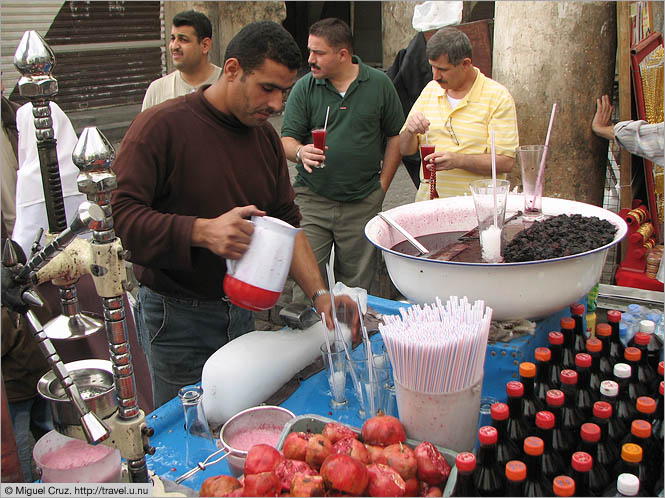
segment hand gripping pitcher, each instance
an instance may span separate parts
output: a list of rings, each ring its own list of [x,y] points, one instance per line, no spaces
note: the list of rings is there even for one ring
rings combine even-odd
[[[267,216],[252,216],[251,221],[255,227],[248,250],[239,260],[226,260],[227,270],[223,283],[223,290],[233,304],[254,311],[260,311],[269,309],[277,303],[289,272],[294,248],[295,237],[300,230],[281,220]]]

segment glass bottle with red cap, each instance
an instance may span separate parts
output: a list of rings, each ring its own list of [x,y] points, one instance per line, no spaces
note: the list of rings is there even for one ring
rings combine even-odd
[[[535,428],[535,418],[538,411],[544,409],[545,404],[536,397],[534,389],[534,383],[536,375],[536,365],[531,362],[520,362],[519,369],[520,381],[523,385],[524,388],[522,406],[524,417],[526,421],[528,429]]]
[[[657,365],[661,358],[661,350],[662,346],[654,334],[655,330],[655,323],[651,320],[646,319],[639,322],[639,329],[638,333],[643,333],[650,339],[646,346],[647,350],[646,360],[650,365],[654,371],[657,369]],[[636,340],[635,335],[628,343],[629,346],[635,346]]]
[[[571,463],[569,473],[575,482],[576,495],[583,497],[594,496],[590,489],[590,473],[593,466],[593,460],[591,455],[585,452],[580,451],[572,454]]]
[[[491,404],[490,413],[492,421],[492,425],[497,431],[497,462],[502,469],[508,461],[519,458],[521,454],[514,442],[510,440],[507,426],[510,412],[507,404],[500,402]]]
[[[562,352],[564,340],[564,337],[562,333],[557,331],[551,331],[548,335],[549,348],[551,352],[551,358],[550,362],[551,366],[550,372],[549,383],[552,389],[558,389],[560,386],[560,373],[563,369],[562,362]]]
[[[552,430],[552,446],[555,452],[561,455],[564,462],[569,460],[574,450],[576,443],[576,435],[571,431],[567,430],[562,427],[562,421],[561,410],[564,404],[565,395],[562,390],[554,389],[547,392],[546,398],[547,408],[554,416],[554,426]]]
[[[574,360],[575,354],[574,346],[575,332],[575,321],[570,317],[562,317],[560,320],[560,330],[564,338],[563,342],[561,363],[564,369],[574,369],[575,364]]]
[[[613,479],[608,470],[613,467],[604,465],[599,462],[599,444],[602,432],[600,426],[594,423],[588,422],[583,424],[580,430],[581,441],[578,447],[578,451],[588,453],[593,458],[593,465],[590,471],[589,478],[589,487],[592,493],[596,496],[600,496]]]
[[[553,490],[554,496],[562,497],[566,497],[575,496],[575,482],[573,478],[565,475],[559,475],[553,479]]]
[[[511,441],[519,448],[521,447],[524,439],[528,434],[528,427],[523,415],[522,406],[522,399],[524,391],[524,387],[522,383],[518,381],[509,381],[506,385],[507,402],[509,409],[509,417],[506,426],[506,432],[509,440]]]
[[[664,368],[665,364],[662,360],[658,365],[657,371],[657,375],[652,384],[650,391],[653,397],[657,397],[657,393],[658,393],[661,381],[663,381],[664,373]]]
[[[496,458],[496,446],[498,435],[496,429],[491,426],[482,426],[478,432],[478,437],[480,445],[478,452],[477,465],[474,477],[477,491],[480,496],[502,496],[505,488],[505,480],[502,468],[498,466]]]
[[[615,440],[610,437],[610,426],[612,419],[612,406],[605,401],[599,401],[594,404],[592,421],[600,428],[600,437],[597,444],[597,450],[595,455],[595,459],[599,465],[607,469],[612,469],[620,457],[619,446],[620,439]]]
[[[553,440],[553,433],[555,422],[555,417],[553,413],[548,411],[539,411],[536,416],[537,435],[543,440],[544,448],[542,459],[542,471],[545,475],[547,479],[552,479],[563,472],[565,467],[565,463],[561,454],[554,450],[552,442]]]
[[[602,375],[600,369],[600,363],[602,347],[602,343],[598,338],[593,337],[588,339],[586,343],[587,353],[591,358],[591,365],[589,371],[589,388],[594,402],[600,400],[600,383],[605,379]],[[609,374],[606,378],[610,378]]]
[[[637,476],[640,482],[640,492],[646,496],[653,496],[652,491],[644,484],[648,477],[646,467],[643,463],[643,453],[642,449],[639,445],[632,443],[627,443],[622,445],[621,450],[621,457],[613,469],[613,475],[616,479],[621,473],[628,473]]]
[[[610,357],[610,348],[612,329],[607,323],[601,323],[596,326],[596,338],[600,340],[602,344],[602,346],[599,363],[599,369],[601,373],[602,380],[611,379],[613,374],[613,366],[618,361]]]
[[[628,364],[631,368],[631,375],[628,382],[628,388],[629,396],[632,400],[636,400],[637,398],[648,394],[648,384],[642,384],[639,380],[639,369],[642,353],[637,347],[627,347],[624,351],[624,363]]]
[[[647,349],[650,339],[649,335],[639,331],[634,337],[634,347],[640,350],[640,358],[637,367],[637,376],[638,380],[645,388],[645,395],[653,395],[651,389],[654,384],[654,380],[658,377],[655,369],[648,363],[648,349]]]
[[[584,322],[585,308],[584,304],[576,303],[570,306],[571,317],[574,321],[574,330],[573,349],[576,354],[586,352],[586,342],[587,338],[586,336]]]
[[[526,466],[524,462],[517,460],[511,460],[506,463],[505,468],[506,485],[505,496],[510,497],[524,497],[524,486],[527,474]]]
[[[619,395],[619,385],[614,381],[608,380],[601,383],[601,401],[607,402],[612,407],[610,421],[608,425],[608,437],[618,445],[628,432],[630,426],[617,417],[617,407]]]
[[[546,479],[542,471],[542,457],[544,449],[544,444],[541,438],[534,436],[529,436],[524,439],[523,448],[527,470],[527,476],[524,487],[524,496],[551,496],[553,491],[551,481]]]
[[[654,413],[654,417],[652,420],[652,432],[654,439],[656,442],[656,446],[659,451],[658,461],[663,461],[664,457],[664,433],[663,414],[664,410],[663,405],[665,382],[661,381],[659,388],[659,396],[656,405],[656,409]],[[661,469],[660,475],[663,476],[663,469]]]
[[[642,449],[642,461],[647,471],[647,475],[646,479],[641,479],[641,483],[645,489],[653,489],[658,473],[663,466],[663,460],[656,460],[656,450],[654,446],[655,443],[652,437],[652,428],[650,423],[644,420],[637,419],[632,422],[630,433],[626,435],[622,442],[622,446],[627,443],[633,443],[639,445]]]
[[[615,407],[615,417],[622,422],[625,427],[629,428],[632,421],[635,417],[635,406],[636,398],[631,398],[629,390],[629,385],[631,378],[631,367],[625,363],[617,363],[614,367],[614,380],[618,385],[618,395]]]
[[[621,312],[617,310],[611,310],[607,312],[607,319],[612,331],[609,342],[609,355],[613,363],[621,362],[623,361],[624,351],[625,347],[621,341],[620,336],[619,325],[621,321]]]
[[[576,399],[576,406],[582,411],[585,420],[591,419],[594,400],[590,384],[592,357],[586,353],[578,353],[575,357],[575,371],[577,372],[578,376]]]
[[[550,385],[551,361],[551,350],[546,347],[537,347],[534,352],[536,369],[536,376],[534,382],[534,391],[535,395],[544,405],[546,400],[546,394],[548,390],[555,387]]]
[[[456,455],[455,462],[457,469],[457,476],[454,489],[453,490],[451,496],[460,497],[476,497],[480,496],[476,488],[475,480],[476,458],[474,454],[469,452],[461,452]]]
[[[581,425],[585,422],[583,411],[577,405],[577,388],[578,376],[576,371],[569,369],[564,369],[561,373],[561,389],[564,393],[564,404],[561,410],[561,416],[562,420],[561,425],[563,429],[573,433],[575,438],[578,436]]]

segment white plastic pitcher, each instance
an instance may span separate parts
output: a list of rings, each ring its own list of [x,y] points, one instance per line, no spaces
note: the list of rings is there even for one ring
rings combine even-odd
[[[300,230],[277,218],[266,216],[253,216],[251,220],[255,227],[248,250],[239,260],[226,260],[227,272],[223,284],[224,291],[232,303],[250,310],[257,311],[270,309],[276,304],[282,291],[289,272],[292,259],[295,237]]]

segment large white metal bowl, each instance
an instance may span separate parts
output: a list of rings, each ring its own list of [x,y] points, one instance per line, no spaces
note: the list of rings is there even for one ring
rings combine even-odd
[[[390,249],[406,239],[378,216],[370,220],[365,227],[365,234],[369,241],[382,251],[391,280],[397,288],[409,301],[419,304],[434,303],[437,296],[444,302],[451,296],[465,296],[472,300],[482,300],[493,309],[493,320],[537,319],[558,311],[580,299],[600,280],[608,249],[618,243],[627,234],[627,225],[620,216],[599,207],[574,201],[552,198],[542,198],[543,213],[547,215],[578,214],[606,219],[618,228],[612,242],[599,248],[575,255],[541,261],[514,263],[470,263],[434,260],[406,255]],[[413,203],[394,208],[385,212],[415,237],[442,232],[469,231],[477,225],[473,196],[463,196]],[[507,199],[506,218],[524,208],[523,196],[510,194]]]

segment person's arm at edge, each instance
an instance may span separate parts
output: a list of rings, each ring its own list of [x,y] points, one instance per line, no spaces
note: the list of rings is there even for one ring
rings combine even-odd
[[[402,158],[400,150],[399,136],[388,137],[380,177],[380,181],[382,189],[387,192],[393,179]]]

